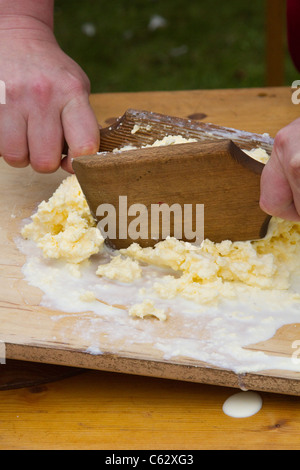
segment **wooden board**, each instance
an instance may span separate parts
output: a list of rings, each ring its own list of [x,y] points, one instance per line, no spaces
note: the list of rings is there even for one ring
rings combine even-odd
[[[134,345],[130,350],[118,345],[117,352],[104,344],[103,354],[95,355],[86,352],[88,345],[83,339],[79,340],[74,331],[74,325],[78,320],[78,315],[65,315],[61,318],[61,313],[40,306],[42,291],[29,285],[24,279],[21,271],[25,258],[20,252],[14,242],[14,238],[19,234],[21,221],[31,215],[40,201],[49,197],[66,174],[60,171],[53,175],[37,175],[29,168],[17,170],[8,167],[5,163],[0,162],[1,199],[0,216],[1,221],[0,242],[0,303],[1,339],[5,344],[7,358],[28,361],[112,371],[182,380],[295,395],[300,395],[300,373],[276,370],[238,375],[229,370],[225,370],[192,360],[181,359],[174,361],[165,360],[158,352],[154,352],[148,345]],[[291,343],[300,338],[300,325],[285,326],[270,340],[252,347],[270,354],[277,354],[291,357]]]
[[[224,370],[191,360],[167,361],[157,352],[147,345],[132,345],[131,350],[119,344],[114,350],[108,342],[106,348],[104,339],[103,346],[104,354],[92,355],[86,352],[90,344],[76,334],[76,322],[84,320],[84,315],[67,315],[60,319],[61,312],[55,312],[39,305],[42,297],[42,291],[27,284],[21,271],[25,259],[14,243],[14,238],[19,235],[21,221],[32,214],[38,202],[49,197],[60,182],[66,176],[62,171],[50,176],[34,174],[30,168],[20,170],[17,179],[15,171],[2,162],[0,174],[1,185],[4,190],[1,208],[0,274],[1,278],[0,286],[1,292],[0,312],[1,326],[1,340],[6,344],[6,358],[61,365],[113,371],[230,386],[286,393],[296,395],[300,394],[300,374],[281,371],[264,372],[260,374],[248,374],[239,376],[228,370]],[[281,331],[278,339],[274,338],[260,346],[259,350],[291,356],[291,342],[300,338],[300,324],[292,328],[288,326]]]

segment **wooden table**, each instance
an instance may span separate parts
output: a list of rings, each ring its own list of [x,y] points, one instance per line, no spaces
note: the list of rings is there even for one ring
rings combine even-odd
[[[300,403],[298,397],[265,393],[261,393],[263,404],[261,411],[252,417],[241,419],[230,418],[222,412],[222,406],[226,398],[235,393],[236,389],[162,379],[97,371],[80,370],[61,367],[53,370],[39,365],[39,371],[26,363],[12,363],[3,366],[0,396],[0,449],[82,449],[127,450],[153,449],[157,450],[234,449],[300,449]],[[101,125],[106,127],[129,108],[140,109],[206,121],[216,124],[261,133],[267,132],[274,136],[279,129],[298,117],[300,108],[291,102],[291,90],[286,88],[266,88],[260,89],[107,94],[92,95],[91,102]],[[18,382],[16,371],[23,371]]]

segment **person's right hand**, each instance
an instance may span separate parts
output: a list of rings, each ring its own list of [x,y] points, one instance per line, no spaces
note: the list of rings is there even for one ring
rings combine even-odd
[[[287,220],[300,222],[300,118],[281,129],[276,135],[271,156],[263,171],[261,179],[261,186],[260,207],[268,214]]]
[[[50,27],[43,22],[31,17],[23,17],[17,20],[14,17],[10,25],[9,18],[0,24],[0,79],[6,83],[6,104],[0,105],[0,154],[9,165],[19,168],[30,164],[37,172],[48,173],[56,171],[61,165],[65,170],[72,172],[71,160],[76,156],[98,152],[100,135],[97,121],[89,102],[90,85],[87,76],[79,66],[61,50]],[[69,149],[67,157],[61,162],[64,139]]]

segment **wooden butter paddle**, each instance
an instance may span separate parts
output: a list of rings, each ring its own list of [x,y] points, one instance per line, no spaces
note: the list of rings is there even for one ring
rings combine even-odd
[[[128,247],[133,241],[144,247],[152,246],[169,235],[190,242],[201,243],[201,221],[204,222],[202,237],[218,242],[224,240],[241,241],[262,238],[266,233],[270,218],[259,208],[260,186],[260,176],[264,165],[250,157],[244,152],[230,139],[220,139],[213,141],[203,141],[166,146],[135,149],[122,152],[104,152],[94,155],[77,157],[73,162],[73,168],[92,212],[96,219],[104,225],[109,243],[117,249]],[[163,232],[168,224],[169,233]]]

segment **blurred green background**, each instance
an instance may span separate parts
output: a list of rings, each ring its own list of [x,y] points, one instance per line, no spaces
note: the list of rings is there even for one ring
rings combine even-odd
[[[55,2],[55,31],[58,42],[64,51],[80,64],[90,78],[93,93],[112,92],[224,88],[259,87],[265,85],[265,2],[261,0],[242,1],[238,0],[113,0],[109,2],[101,0],[63,0]],[[285,84],[289,86],[298,75],[286,51]]]

